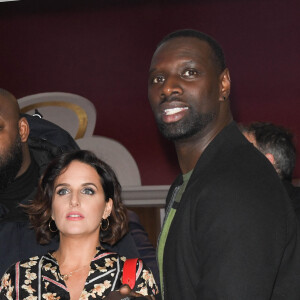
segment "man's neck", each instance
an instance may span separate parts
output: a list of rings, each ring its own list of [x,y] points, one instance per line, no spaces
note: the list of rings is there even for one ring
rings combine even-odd
[[[16,178],[17,178],[23,174],[27,171],[31,163],[31,158],[28,146],[27,144],[22,146],[23,161],[21,167],[16,176]]]
[[[206,129],[187,139],[183,140],[176,141],[175,144],[179,165],[181,170],[183,174],[185,174],[192,170],[195,166],[200,157],[206,148],[211,142],[232,120],[232,116],[230,114],[228,117],[218,124],[214,124],[212,128],[207,127]]]

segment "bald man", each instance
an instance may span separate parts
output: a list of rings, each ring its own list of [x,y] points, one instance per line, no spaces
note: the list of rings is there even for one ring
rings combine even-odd
[[[30,153],[28,142],[29,132],[29,125],[26,117],[20,117],[20,110],[16,98],[10,93],[4,89],[0,89],[0,241],[1,245],[0,250],[0,277],[9,266],[20,259],[43,253],[50,249],[56,248],[56,241],[45,246],[38,245],[35,240],[35,234],[29,227],[27,216],[19,205],[21,203],[25,203],[34,197],[40,173],[44,168],[46,162],[52,157],[47,150],[37,149]]]
[[[21,176],[28,168],[31,162],[27,141],[29,133],[29,126],[25,117],[20,118],[20,113],[17,101],[12,94],[0,88],[0,179],[0,190],[3,192],[10,183],[17,177]]]

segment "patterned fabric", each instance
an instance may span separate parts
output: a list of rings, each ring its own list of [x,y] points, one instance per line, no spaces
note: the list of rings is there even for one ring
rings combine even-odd
[[[33,300],[61,300],[70,299],[70,295],[64,280],[62,280],[57,260],[52,256],[51,252],[46,255],[40,257],[36,256],[24,261],[19,262],[9,268],[2,278],[0,290],[0,299]],[[97,253],[91,262],[90,269],[85,285],[79,300],[98,299],[103,299],[112,291],[119,289],[122,284],[122,272],[124,263],[127,259],[111,252],[105,252],[97,248]],[[133,290],[143,295],[154,295],[158,293],[157,287],[150,269],[144,265],[142,260],[138,260],[136,272],[136,284]]]

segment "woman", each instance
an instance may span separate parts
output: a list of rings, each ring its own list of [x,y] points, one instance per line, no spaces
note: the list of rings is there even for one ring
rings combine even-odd
[[[9,268],[2,278],[0,299],[100,299],[104,299],[110,292],[118,289],[121,285],[122,272],[125,258],[104,250],[101,246],[100,240],[113,245],[127,232],[127,222],[126,211],[121,201],[120,195],[121,191],[120,185],[112,169],[89,151],[80,150],[75,152],[63,154],[49,165],[40,181],[36,198],[26,207],[31,222],[36,232],[37,240],[42,244],[48,243],[55,234],[59,234],[59,249],[41,257],[33,257],[25,261],[19,262]],[[150,270],[139,260],[136,268],[136,283],[133,291],[142,295],[153,295],[157,293],[157,288]]]

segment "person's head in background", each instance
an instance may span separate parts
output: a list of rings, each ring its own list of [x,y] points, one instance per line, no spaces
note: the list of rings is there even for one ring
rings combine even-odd
[[[99,159],[91,152],[84,150],[79,150],[74,152],[66,153],[52,161],[44,173],[40,181],[36,198],[27,207],[27,211],[31,222],[36,232],[38,242],[42,244],[48,243],[57,229],[60,238],[69,236],[88,237],[92,236],[96,244],[101,241],[113,245],[127,232],[128,226],[126,210],[121,201],[121,188],[114,172],[107,164]]]
[[[9,92],[1,88],[0,89],[0,190],[5,190],[8,185],[17,177],[23,174],[30,164],[30,155],[27,141],[29,134],[29,126],[25,117],[20,117],[20,110],[16,98]]]
[[[272,164],[281,179],[291,181],[295,165],[296,157],[296,150],[295,146],[293,142],[293,135],[290,131],[283,127],[275,125],[271,123],[261,122],[252,122],[249,126],[241,127],[242,132],[247,139],[261,152],[265,155]]]

